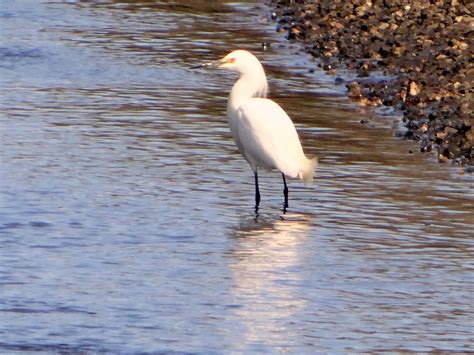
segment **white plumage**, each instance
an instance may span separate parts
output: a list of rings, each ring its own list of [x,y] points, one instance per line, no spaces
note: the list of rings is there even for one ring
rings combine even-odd
[[[255,176],[256,196],[256,211],[258,211],[260,196],[258,184],[258,169],[270,170],[276,168],[282,173],[284,184],[284,193],[285,197],[284,212],[288,206],[288,191],[285,176],[302,179],[306,183],[312,181],[317,163],[317,158],[309,159],[304,154],[297,132],[291,119],[279,105],[270,99],[265,98],[267,93],[267,81],[263,67],[256,57],[248,51],[237,50],[226,55],[223,59],[196,67],[208,66],[232,70],[239,73],[240,77],[233,86],[229,96],[227,107],[227,116],[230,129],[233,137],[239,150],[251,166]]]
[[[242,153],[247,160],[254,171],[260,168],[269,170],[275,168],[279,170],[288,177],[303,179],[307,183],[312,180],[314,171],[313,169],[314,165],[312,160],[307,159],[304,153],[298,137],[297,132],[291,120],[284,110],[277,104],[273,101],[263,98],[251,98],[243,103],[238,110],[238,117],[239,123],[237,124],[238,136],[243,148]],[[234,113],[231,114],[233,119]]]

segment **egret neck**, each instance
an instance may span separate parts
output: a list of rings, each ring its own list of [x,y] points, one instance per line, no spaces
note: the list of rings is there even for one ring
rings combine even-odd
[[[227,107],[228,112],[236,112],[242,103],[248,99],[254,97],[266,98],[268,87],[265,73],[262,67],[259,68],[252,68],[250,72],[241,73],[239,78],[233,86],[229,96]]]

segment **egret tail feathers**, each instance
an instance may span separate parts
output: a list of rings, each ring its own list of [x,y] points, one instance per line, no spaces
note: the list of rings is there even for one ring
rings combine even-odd
[[[318,163],[318,159],[319,158],[315,157],[311,159],[307,159],[307,163],[305,167],[301,169],[298,175],[298,177],[304,181],[304,184],[308,184],[312,182],[315,172],[316,167],[317,169]]]

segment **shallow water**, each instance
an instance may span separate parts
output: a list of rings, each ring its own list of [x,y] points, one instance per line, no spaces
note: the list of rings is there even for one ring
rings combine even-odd
[[[137,2],[127,5],[116,1],[37,1],[6,0],[0,8],[1,131],[0,282],[0,351],[175,351],[180,352],[255,351],[328,352],[394,350],[474,350],[472,329],[474,280],[473,269],[474,179],[457,168],[437,164],[430,156],[407,153],[417,145],[398,141],[387,117],[374,119],[371,128],[358,123],[370,113],[359,111],[342,96],[343,88],[331,85],[335,78],[307,71],[313,64],[304,55],[299,56],[259,15],[267,10],[256,2]],[[306,188],[300,181],[290,181],[290,210],[282,215],[282,183],[277,172],[260,174],[262,201],[259,218],[253,214],[253,175],[231,140],[225,118],[226,96],[235,77],[227,73],[187,70],[190,65],[218,57],[239,46],[255,51],[267,69],[272,95],[293,116],[307,153],[321,157],[316,183]],[[261,42],[272,42],[267,52],[261,51]]]

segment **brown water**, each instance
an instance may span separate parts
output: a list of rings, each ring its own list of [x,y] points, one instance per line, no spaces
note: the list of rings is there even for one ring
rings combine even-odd
[[[313,63],[274,32],[274,25],[259,19],[268,9],[256,2],[205,1],[168,2],[139,1],[128,5],[120,2],[56,1],[37,2],[6,0],[0,6],[1,133],[0,234],[0,350],[144,352],[266,352],[289,351],[294,353],[393,350],[429,351],[435,349],[473,351],[473,271],[474,177],[453,166],[438,164],[431,156],[407,153],[417,145],[395,139],[390,117],[375,118],[369,128],[359,122],[368,115],[343,98],[343,87],[333,85],[334,78],[320,72],[308,73]],[[261,173],[262,208],[257,220],[253,212],[253,176],[247,164],[236,151],[225,120],[226,96],[235,77],[224,72],[190,71],[188,66],[220,56],[237,47],[253,50],[266,67],[272,95],[293,117],[307,152],[321,157],[316,183],[307,188],[300,181],[290,181],[290,212],[282,216],[282,185],[278,173]],[[271,42],[268,51],[261,51],[261,42]]]

